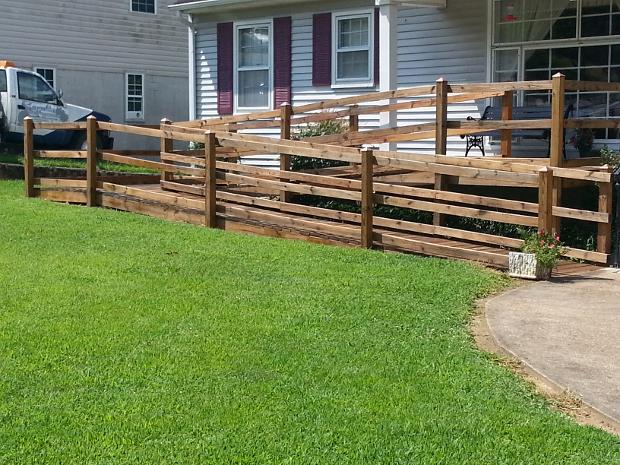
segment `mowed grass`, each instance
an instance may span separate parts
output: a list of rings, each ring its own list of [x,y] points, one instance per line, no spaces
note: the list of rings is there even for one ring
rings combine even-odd
[[[0,464],[495,464],[620,464],[620,440],[598,430],[579,426],[551,409],[522,382],[475,348],[466,328],[475,299],[499,287],[502,279],[496,274],[465,263],[331,247],[227,233],[100,209],[67,206],[22,198],[23,183],[0,182]]]

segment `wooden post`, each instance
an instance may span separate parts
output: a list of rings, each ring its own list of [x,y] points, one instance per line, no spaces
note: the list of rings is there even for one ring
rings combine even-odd
[[[173,139],[162,136],[160,144],[160,149],[161,153],[169,153],[173,152],[173,146],[174,142]],[[174,174],[169,172],[163,172],[161,176],[161,181],[174,181]],[[162,131],[167,129],[173,123],[169,120],[165,118],[160,121],[160,128]],[[163,160],[161,160],[164,164],[169,163]]]
[[[349,125],[348,132],[351,133],[355,133],[359,131],[359,115],[355,114],[356,115],[350,115],[349,118]],[[353,109],[357,109],[359,105],[353,105],[349,108]],[[351,162],[349,165],[352,167],[356,167],[356,163]]]
[[[374,159],[373,150],[364,148],[361,152],[361,180],[362,184],[361,199],[361,244],[362,248],[372,249],[373,245],[373,212],[374,196],[373,177]]]
[[[558,73],[553,76],[552,85],[552,98],[551,102],[552,110],[552,116],[550,140],[550,166],[555,167],[561,167],[564,165],[565,123],[564,119],[565,105],[565,75]],[[554,183],[554,205],[558,206],[562,205],[562,178],[555,178]],[[557,216],[554,220],[553,232],[559,233],[561,229],[561,219]]]
[[[291,125],[292,107],[290,103],[283,103],[281,107],[281,140],[290,140],[291,136]],[[284,154],[280,153],[280,171],[291,171],[291,159],[289,154]],[[292,193],[283,190],[280,194],[280,202],[290,202],[290,194]],[[286,179],[282,179],[282,181],[286,181]]]
[[[30,117],[24,117],[24,167],[25,189],[26,197],[30,198],[35,197],[34,184],[34,120]]]
[[[513,91],[506,91],[502,98],[502,121],[508,121],[513,119]],[[501,131],[501,153],[502,157],[512,157],[512,129],[506,129]]]
[[[539,203],[538,226],[539,231],[543,231],[550,232],[553,227],[553,178],[553,169],[545,166],[539,170]]]
[[[353,114],[349,116],[349,133],[359,132],[359,115],[355,114]],[[356,110],[358,107],[358,105],[352,105],[350,110]]]
[[[599,202],[598,211],[607,215],[608,219],[607,223],[598,223],[597,244],[597,251],[606,254],[611,254],[612,248],[612,226],[613,204],[613,176],[612,181],[607,183],[598,183],[599,191]],[[612,171],[609,167],[608,172]]]
[[[552,87],[552,98],[551,103],[552,109],[550,156],[550,166],[555,167],[562,167],[564,164],[564,135],[565,123],[564,119],[565,105],[565,75],[558,73],[553,76]]]
[[[436,151],[437,155],[447,155],[448,109],[448,82],[441,77],[436,83]],[[445,190],[447,187],[447,180],[445,176],[440,174],[435,174],[435,190]],[[437,213],[433,213],[433,224],[436,226],[441,226],[445,224],[445,218],[443,214]]]
[[[97,193],[97,129],[98,129],[96,117],[90,115],[87,119],[87,207],[93,207],[97,205],[96,197]]]
[[[205,226],[209,228],[216,228],[217,224],[216,177],[216,140],[215,133],[211,131],[207,131],[205,134],[205,216]]]

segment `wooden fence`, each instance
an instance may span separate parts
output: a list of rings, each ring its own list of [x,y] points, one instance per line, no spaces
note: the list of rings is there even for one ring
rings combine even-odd
[[[355,147],[363,139],[357,135],[371,132],[374,143],[377,131],[354,131],[337,139],[290,141],[291,125],[328,118],[353,117],[351,128],[356,130],[354,117],[370,110],[359,107],[295,117],[291,115],[345,105],[358,105],[360,96],[334,102],[309,105],[293,110],[286,105],[282,111],[221,118],[214,122],[194,122],[181,125],[163,121],[159,128],[139,127],[97,121],[91,116],[86,123],[57,124],[35,123],[28,117],[25,121],[25,152],[26,195],[32,197],[133,211],[215,227],[289,237],[300,237],[323,242],[402,250],[431,255],[475,260],[501,267],[507,266],[507,250],[520,248],[522,240],[445,226],[445,216],[468,218],[556,231],[562,218],[599,225],[596,251],[572,248],[566,249],[566,257],[607,264],[611,248],[612,176],[607,168],[582,168],[555,166],[564,162],[558,159],[559,148],[552,145],[551,162],[541,164],[526,160],[499,158],[466,158],[375,150]],[[523,86],[539,90],[570,86],[561,78],[554,78],[553,82],[545,82],[449,86],[445,83],[436,86],[373,94],[373,99],[398,98],[436,91],[437,96],[424,103],[438,104],[438,120],[432,125],[440,153],[445,149],[445,139],[457,125],[448,123],[445,108],[450,99],[449,92],[468,92],[459,99],[485,98],[501,94],[507,103],[507,95]],[[157,160],[145,159],[141,152],[99,151],[96,146],[96,131],[110,131],[159,138],[161,147]],[[87,151],[34,151],[32,142],[34,129],[87,130]],[[37,157],[86,159],[86,179],[34,179],[33,160]],[[474,130],[509,130],[525,127],[550,127],[552,141],[563,135],[565,125],[589,126],[587,122],[555,120],[560,108],[559,103],[551,121],[464,122],[458,129],[459,134]],[[562,206],[563,181],[598,185],[599,200],[596,212]],[[450,185],[461,184],[511,187],[538,190],[538,202],[515,200],[497,190],[493,196],[467,194],[448,190]],[[99,176],[96,169],[99,160],[156,170],[158,175],[130,175],[112,178]],[[274,170],[238,163],[239,156],[254,153],[276,153],[282,156],[282,171]],[[291,171],[290,156],[340,161],[349,166],[310,171]],[[378,206],[433,213],[434,224],[393,219],[379,214]],[[282,131],[280,139],[234,132],[276,123],[262,118],[277,118]],[[296,199],[307,195],[340,201],[352,208],[331,209],[305,205]],[[203,143],[204,150],[173,150],[174,141]],[[395,128],[385,131],[380,141],[393,140],[394,135],[416,135]],[[404,103],[394,103],[380,111],[389,111]],[[430,125],[421,131],[430,133]]]

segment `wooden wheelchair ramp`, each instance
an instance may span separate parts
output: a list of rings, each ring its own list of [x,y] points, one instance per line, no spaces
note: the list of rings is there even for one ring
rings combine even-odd
[[[163,122],[154,128],[99,122],[93,117],[78,123],[47,123],[24,119],[24,156],[26,196],[112,208],[218,228],[327,243],[376,248],[471,260],[502,268],[507,266],[507,252],[521,248],[523,241],[507,235],[481,233],[470,229],[471,222],[488,226],[487,231],[502,231],[498,224],[533,230],[561,231],[562,222],[569,221],[578,227],[588,224],[596,240],[593,248],[566,247],[564,257],[591,263],[608,264],[612,244],[613,180],[609,167],[600,166],[600,159],[564,160],[562,156],[566,129],[617,127],[617,120],[565,119],[563,98],[565,90],[620,91],[620,85],[567,81],[560,75],[551,80],[494,84],[448,84],[442,80],[432,85],[340,98],[326,102],[245,115],[234,115],[184,123]],[[497,132],[501,134],[501,156],[482,158],[446,156],[447,138]],[[433,107],[437,120],[424,124],[375,129],[360,127],[358,116],[423,108]],[[35,151],[32,144],[35,130],[86,130],[88,143],[86,151]],[[550,119],[514,120],[511,109],[514,93],[533,89],[554,94]],[[549,130],[551,143],[549,158],[511,159],[512,130]],[[448,121],[448,104],[481,101],[502,96],[503,108],[501,121]],[[87,177],[76,179],[35,179],[34,158],[86,159]],[[158,138],[160,150],[150,154],[140,150],[104,151],[96,147],[97,131],[118,132],[130,136]],[[307,124],[334,120],[347,123],[344,133],[291,140]],[[403,151],[379,150],[368,145],[426,140],[435,140],[435,155]],[[153,175],[102,176],[96,169],[100,161],[148,169]],[[572,203],[565,192],[584,187],[599,197],[587,204]],[[253,166],[251,156],[279,156],[280,170]],[[279,129],[279,138],[256,135],[256,130]],[[397,100],[385,106],[384,99]]]
[[[257,234],[274,237],[306,240],[317,243],[357,247],[361,246],[359,214],[350,213],[342,216],[343,212],[280,202],[263,198],[237,194],[220,193],[217,204],[217,226],[225,230]],[[104,183],[102,192],[98,194],[101,206],[114,209],[148,215],[163,219],[205,225],[205,197],[185,192],[175,192],[164,190],[157,184],[124,186],[120,184]],[[432,256],[470,260],[501,268],[508,267],[507,249],[477,244],[465,241],[393,230],[377,227],[373,230],[373,244],[375,248],[413,253]],[[333,219],[310,216],[310,213],[329,215]]]

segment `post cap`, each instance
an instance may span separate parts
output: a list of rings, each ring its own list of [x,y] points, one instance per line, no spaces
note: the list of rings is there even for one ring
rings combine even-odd
[[[172,121],[167,118],[162,118],[161,120],[161,124],[172,124]]]

